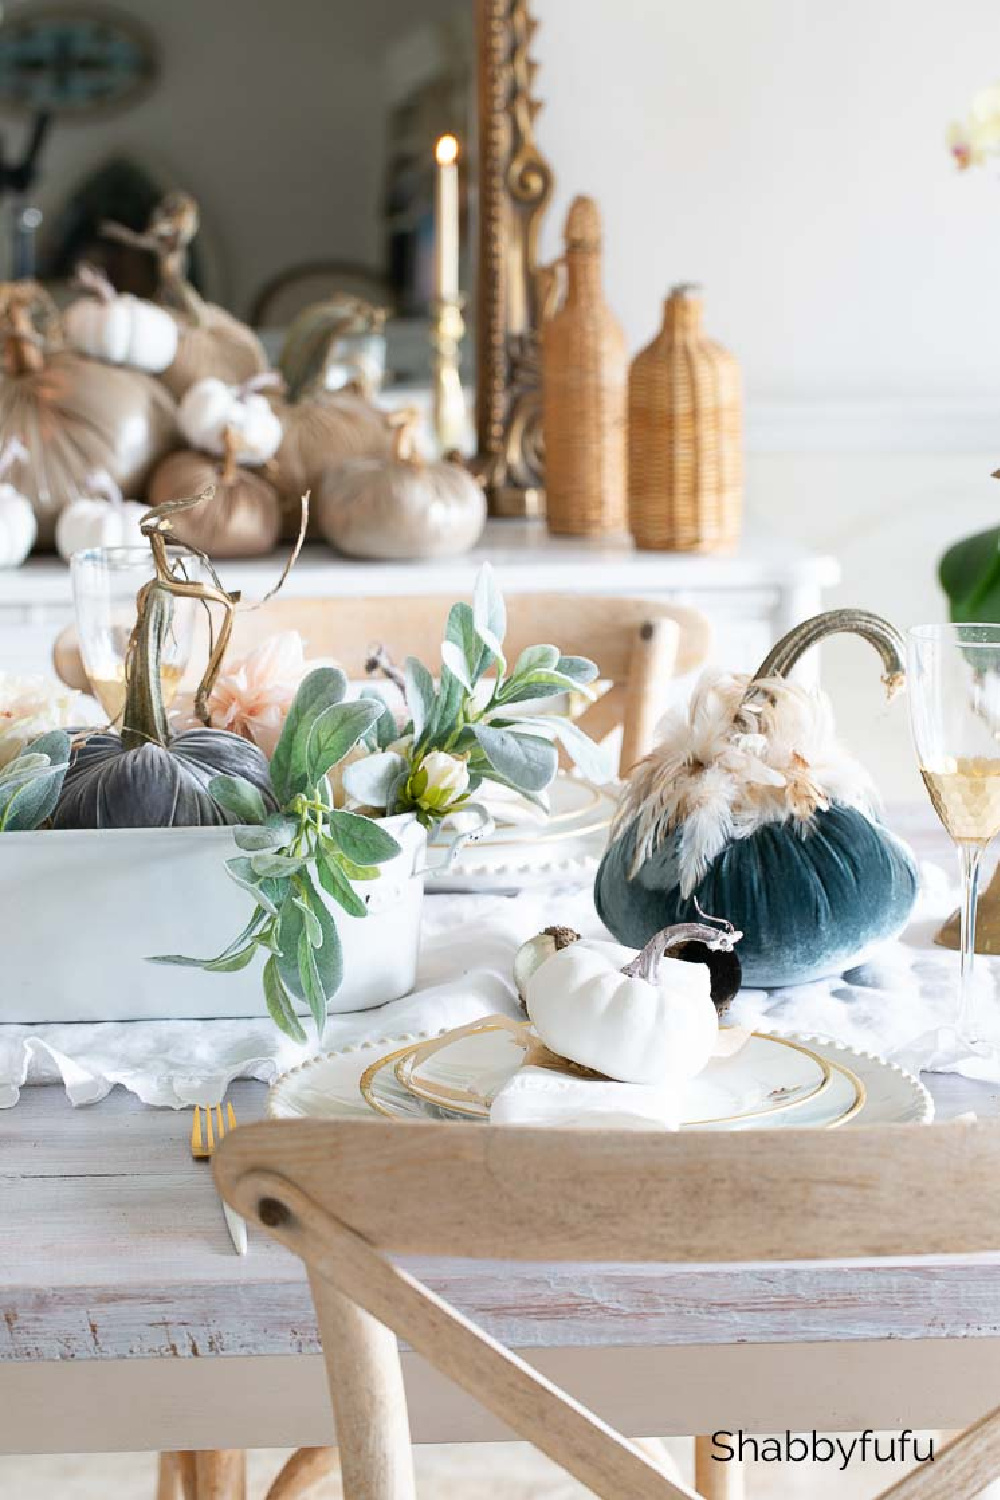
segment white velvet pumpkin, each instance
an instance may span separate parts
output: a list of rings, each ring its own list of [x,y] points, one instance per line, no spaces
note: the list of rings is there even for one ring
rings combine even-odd
[[[17,438],[7,440],[0,452],[0,568],[18,567],[28,557],[37,537],[37,523],[31,501],[4,477],[13,465],[27,457],[26,450]]]
[[[125,500],[110,475],[101,473],[91,476],[85,492],[63,509],[56,524],[56,545],[59,553],[67,562],[76,552],[99,547],[148,546],[139,526],[149,507],[137,502]]]
[[[657,1085],[682,1083],[700,1073],[710,1059],[718,1036],[718,1016],[711,997],[711,976],[707,965],[661,957],[651,980],[622,973],[623,964],[636,957],[634,952],[614,943],[578,941],[548,957],[526,982],[526,1008],[540,1038],[552,1052],[620,1081]]]
[[[67,340],[76,352],[114,365],[123,366],[153,374],[160,374],[170,366],[176,357],[179,337],[177,322],[169,312],[151,302],[126,294],[118,295],[104,276],[90,268],[82,268],[78,278],[90,294],[79,298],[63,313],[63,325]]]
[[[179,406],[178,415],[179,426],[191,447],[221,457],[226,450],[226,433],[230,433],[234,441],[236,463],[255,467],[264,463],[276,453],[282,438],[281,420],[261,391],[264,383],[273,384],[273,377],[256,377],[238,387],[212,376],[198,381],[188,389]]]
[[[417,455],[413,422],[405,418],[397,427],[392,457],[354,457],[326,470],[317,488],[317,522],[322,535],[337,549],[351,556],[390,560],[427,559],[461,554],[476,545],[486,520],[486,503],[482,487],[464,467],[451,461],[427,462]]]

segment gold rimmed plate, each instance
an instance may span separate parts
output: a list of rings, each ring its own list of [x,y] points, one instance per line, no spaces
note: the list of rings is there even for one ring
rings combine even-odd
[[[472,1119],[487,1120],[494,1096],[527,1060],[581,1078],[588,1072],[542,1052],[530,1026],[498,1015],[403,1049],[368,1070],[361,1089],[370,1107],[390,1112],[398,1105],[400,1087],[429,1108]],[[833,1068],[826,1059],[796,1040],[753,1034],[739,1052],[730,1057],[713,1059],[701,1075],[686,1085],[683,1128],[737,1128],[781,1112],[794,1110],[821,1096],[832,1084]]]

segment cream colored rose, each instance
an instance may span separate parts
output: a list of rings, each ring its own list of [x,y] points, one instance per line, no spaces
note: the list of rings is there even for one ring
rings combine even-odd
[[[81,715],[78,696],[54,679],[41,676],[21,676],[0,672],[0,768],[4,767],[19,755],[25,747],[49,730],[68,727],[75,722],[79,723]]]

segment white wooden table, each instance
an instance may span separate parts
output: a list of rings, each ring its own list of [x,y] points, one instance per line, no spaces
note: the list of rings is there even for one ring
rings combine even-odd
[[[255,1232],[245,1261],[234,1256],[208,1170],[188,1158],[189,1115],[147,1110],[119,1091],[97,1106],[73,1112],[60,1088],[27,1088],[18,1107],[0,1115],[0,1453],[313,1446],[333,1440],[308,1284],[298,1261]],[[680,1434],[742,1428],[747,1431],[963,1426],[1000,1401],[1000,1256],[967,1256],[921,1260],[685,1268],[610,1265],[586,1268],[424,1261],[414,1267],[425,1280],[631,1434]],[[414,1357],[405,1357],[413,1432],[417,1442],[503,1437],[495,1421]],[[942,1118],[970,1108],[983,1116],[1000,1114],[1000,1091],[949,1077],[929,1078]],[[903,830],[944,858],[948,849],[924,809]],[[240,1083],[231,1094],[241,1121],[262,1114],[264,1087]]]
[[[716,658],[734,670],[752,671],[781,633],[823,607],[823,592],[839,582],[840,568],[832,557],[814,554],[764,531],[750,518],[738,552],[728,557],[635,552],[629,540],[552,538],[540,522],[489,521],[481,544],[468,555],[427,563],[365,563],[339,558],[319,543],[307,547],[284,588],[285,597],[364,596],[434,594],[468,595],[477,566],[487,559],[495,566],[501,586],[510,595],[548,590],[583,591],[626,596],[663,598],[700,608],[714,623]],[[48,672],[52,644],[59,631],[73,620],[68,568],[59,559],[38,557],[16,571],[0,572],[0,659],[7,671]],[[283,558],[224,563],[219,568],[228,587],[241,589],[247,599],[260,598],[276,582]]]

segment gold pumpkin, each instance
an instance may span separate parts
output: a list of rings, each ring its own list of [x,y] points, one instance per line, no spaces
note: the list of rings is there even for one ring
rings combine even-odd
[[[327,471],[318,487],[316,511],[320,532],[335,548],[351,556],[387,560],[428,559],[460,554],[475,546],[486,520],[486,505],[482,487],[460,463],[450,461],[426,462],[416,452],[414,415],[407,413],[395,415],[394,451],[389,459],[357,458]]]
[[[214,496],[191,509],[178,512],[171,521],[173,535],[179,543],[220,558],[238,558],[268,555],[276,546],[280,531],[280,506],[277,491],[262,474],[239,466],[235,459],[236,444],[227,431],[225,438],[225,455],[221,462],[201,453],[185,450],[172,454],[154,471],[149,488],[148,501],[153,508],[214,486]]]
[[[49,295],[35,283],[21,282],[0,286],[0,345],[4,370],[0,379],[0,445],[18,438],[26,453],[11,466],[10,482],[31,500],[38,523],[38,548],[52,548],[58,513],[86,490],[90,475],[105,470],[126,494],[142,493],[151,469],[176,442],[175,403],[154,377],[137,371],[96,362],[63,348],[58,315]]]
[[[179,325],[178,350],[173,362],[159,377],[178,401],[192,384],[208,376],[216,376],[228,384],[239,385],[270,368],[266,352],[253,331],[221,307],[203,300],[185,277],[188,249],[199,227],[199,210],[192,196],[179,191],[168,194],[154,211],[146,230],[141,235],[115,223],[104,224],[103,232],[111,238],[151,253],[155,258],[159,280],[157,300],[172,313]]]

